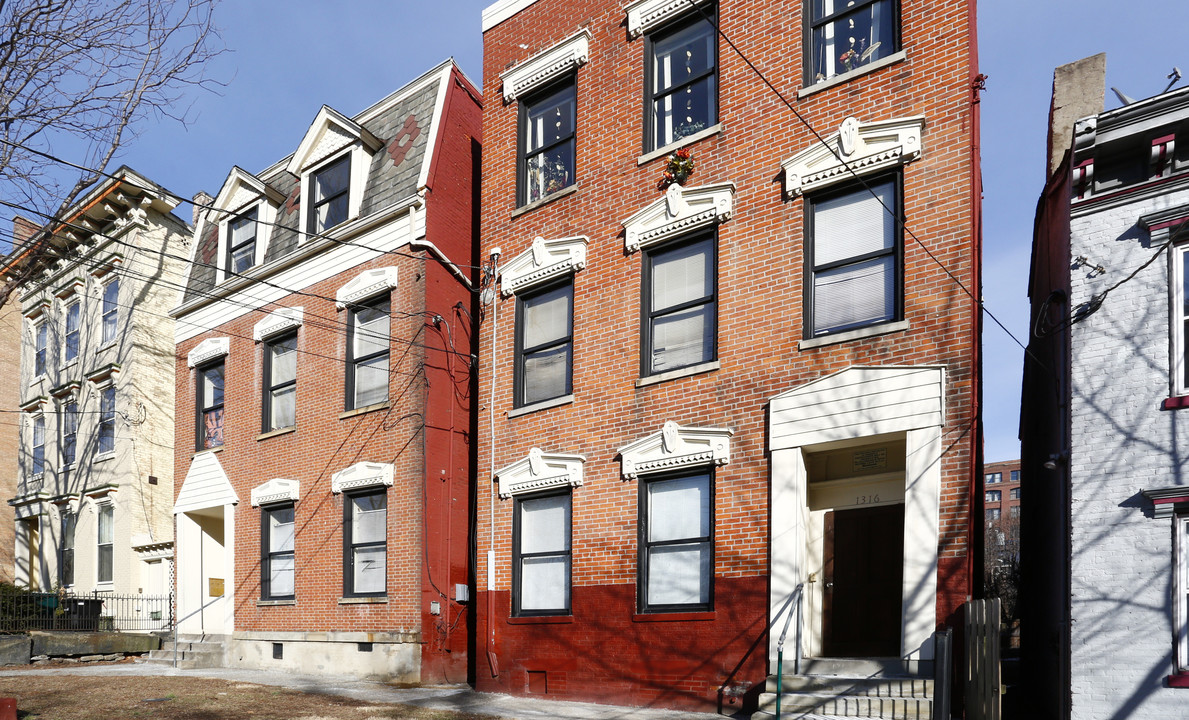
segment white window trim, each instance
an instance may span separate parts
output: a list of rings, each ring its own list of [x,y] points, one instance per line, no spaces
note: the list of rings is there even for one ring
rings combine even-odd
[[[256,487],[251,490],[251,507],[257,507],[264,505],[288,502],[296,503],[299,499],[300,493],[300,481],[281,478],[275,478]]]
[[[63,298],[60,305],[62,330],[60,348],[59,367],[64,369],[76,364],[83,353],[82,343],[83,337],[84,314],[85,308],[82,301],[83,297],[72,293]],[[66,359],[67,339],[69,334],[68,321],[70,307],[77,304],[79,308],[78,322],[79,346],[74,358]]]
[[[925,116],[915,116],[872,122],[862,122],[853,116],[845,119],[837,131],[820,143],[813,144],[781,163],[781,169],[784,175],[784,191],[790,198],[853,179],[855,175],[867,175],[906,164],[922,156],[923,149],[921,140],[925,124]]]
[[[1189,592],[1189,531],[1189,515],[1174,515],[1174,560],[1176,571],[1174,582],[1173,613],[1176,651],[1174,660],[1177,673],[1189,672],[1189,607],[1187,607],[1186,597]]]
[[[106,279],[98,284],[98,327],[96,333],[98,344],[96,352],[112,346],[119,340],[121,328],[121,312],[120,295],[124,290],[122,277],[114,272],[103,275]],[[107,340],[103,339],[104,327],[104,300],[108,287],[113,283],[117,283],[117,289],[115,301],[115,310],[116,326],[113,337]],[[125,308],[123,319],[125,323],[129,320],[127,313],[131,313],[131,308]]]
[[[733,214],[736,187],[733,182],[728,182],[687,188],[675,183],[668,187],[663,197],[649,204],[622,222],[625,232],[625,249],[629,253],[729,220]]]
[[[583,29],[548,49],[537,54],[500,74],[505,103],[509,103],[574,71],[588,61],[591,35],[588,30]]]
[[[282,308],[273,312],[255,324],[253,328],[253,338],[255,342],[259,342],[292,329],[303,326],[304,308],[301,306],[288,308]]]
[[[249,272],[257,266],[263,264],[272,229],[276,222],[277,208],[272,203],[261,200],[242,206],[234,211],[225,212],[218,222],[218,231],[216,267],[216,284],[231,280],[239,279],[239,275],[228,272],[228,249],[230,242],[230,225],[231,221],[253,210],[257,213],[257,226],[252,265],[245,273]]]
[[[32,375],[32,382],[36,382],[47,377],[51,363],[50,358],[50,345],[51,347],[48,317],[42,316],[38,319],[31,322],[32,343],[31,345],[32,353],[31,361]],[[42,327],[46,327],[46,343],[45,350],[46,356],[42,372],[38,373],[36,369],[36,358],[38,350],[38,332]]]
[[[689,0],[637,0],[624,7],[629,37],[635,39],[689,12],[697,12]],[[692,0],[696,5],[705,5],[711,0]]]
[[[1170,247],[1170,330],[1172,351],[1170,361],[1170,382],[1173,396],[1182,396],[1189,395],[1189,384],[1185,380],[1186,348],[1186,340],[1184,328],[1186,317],[1181,310],[1184,306],[1184,264],[1189,258],[1189,243],[1181,243]],[[1154,236],[1152,242],[1158,242]]]
[[[497,471],[500,498],[506,499],[517,495],[562,487],[577,487],[583,485],[585,456],[572,454],[545,453],[538,447],[533,447],[525,457]]]
[[[730,462],[730,441],[733,431],[726,428],[717,428],[682,426],[673,421],[666,421],[659,431],[631,443],[619,449],[622,476],[624,480],[632,480],[642,475],[700,466],[721,466]]]
[[[190,369],[229,354],[229,338],[225,337],[206,338],[192,349],[187,356],[187,364]]]
[[[333,474],[331,480],[332,493],[339,494],[343,492],[376,487],[391,487],[394,483],[394,464],[362,461]]]
[[[547,240],[539,236],[533,239],[531,247],[518,255],[501,269],[501,285],[502,293],[505,297],[540,286],[564,275],[577,272],[585,267],[588,236],[576,236]]]
[[[364,271],[337,290],[335,295],[336,307],[340,310],[344,309],[350,304],[358,303],[394,289],[398,286],[398,271],[396,267],[383,267]]]
[[[45,412],[42,406],[38,405],[37,410],[27,413],[29,418],[28,427],[28,449],[29,471],[27,477],[33,480],[45,478],[48,458],[48,442],[49,432],[45,417]],[[43,424],[43,449],[42,472],[38,473],[33,472],[36,423],[39,418]]]

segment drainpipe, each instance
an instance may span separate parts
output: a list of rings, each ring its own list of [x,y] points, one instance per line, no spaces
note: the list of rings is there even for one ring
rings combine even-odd
[[[500,300],[497,285],[499,272],[498,265],[501,249],[497,247],[492,249],[490,257],[492,266],[491,283],[493,309],[492,330],[493,334],[491,355],[492,361],[490,397],[488,410],[489,418],[489,450],[491,489],[489,504],[489,547],[487,555],[487,585],[488,625],[487,652],[490,668],[493,678],[499,678],[498,658],[495,652],[496,635],[495,628],[494,595],[495,573],[494,569],[495,511],[497,489],[495,485],[494,415],[495,411],[496,386],[498,375],[498,311]]]

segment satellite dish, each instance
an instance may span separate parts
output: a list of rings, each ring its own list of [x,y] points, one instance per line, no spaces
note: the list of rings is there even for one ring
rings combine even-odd
[[[1172,72],[1166,76],[1170,81],[1164,92],[1168,92],[1182,77],[1179,67],[1174,66]]]

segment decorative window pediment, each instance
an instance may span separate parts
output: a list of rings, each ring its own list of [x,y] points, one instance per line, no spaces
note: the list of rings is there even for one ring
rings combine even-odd
[[[50,308],[53,303],[47,298],[40,300],[24,309],[23,314],[26,319],[33,321],[37,320]]]
[[[726,465],[730,458],[730,436],[734,433],[730,429],[716,428],[683,427],[672,421],[667,421],[661,430],[634,442],[620,449],[623,479],[635,479],[640,475],[702,465]]]
[[[81,294],[85,287],[85,280],[81,277],[76,276],[68,279],[52,292],[58,299],[66,300],[76,294]]]
[[[295,502],[299,499],[300,491],[300,481],[280,478],[275,478],[252,489],[251,494],[251,506],[256,507],[263,505],[282,502]]]
[[[730,182],[687,188],[675,183],[669,186],[663,197],[655,201],[622,222],[625,229],[625,248],[629,253],[689,232],[729,220],[733,213],[735,189],[734,183]]]
[[[281,308],[273,312],[255,324],[253,330],[253,338],[257,343],[266,338],[288,330],[292,328],[300,327],[303,323],[304,307]]]
[[[41,413],[49,410],[51,406],[49,396],[43,395],[37,395],[25,401],[19,405],[19,409],[27,413]]]
[[[301,175],[305,170],[355,143],[360,143],[372,154],[384,145],[378,138],[365,128],[349,118],[326,106],[322,106],[296,151],[287,164],[285,169],[295,175]]]
[[[92,265],[91,274],[97,278],[102,278],[121,267],[124,259],[123,255],[118,253],[114,253],[96,262]]]
[[[812,145],[781,164],[784,175],[784,188],[787,195],[792,197],[853,178],[852,172],[863,175],[905,164],[920,157],[922,150],[921,138],[925,122],[923,115],[868,123],[861,122],[852,116],[845,119],[838,130],[822,142]]]
[[[564,486],[575,487],[583,485],[583,470],[585,459],[583,455],[546,453],[534,446],[526,457],[497,471],[500,498],[508,498],[514,495]]]
[[[112,385],[119,376],[122,366],[118,363],[110,363],[91,370],[85,374],[86,380],[93,385],[100,388]]]
[[[508,296],[543,283],[560,276],[580,270],[585,267],[588,238],[584,236],[578,236],[547,240],[539,236],[534,239],[531,247],[514,258],[501,271],[501,284],[503,296]]]
[[[229,352],[229,338],[223,337],[205,339],[189,352],[187,357],[188,363],[188,367],[192,368],[219,357],[226,356]]]
[[[549,49],[538,54],[501,74],[504,98],[508,103],[571,72],[587,62],[589,57],[589,43],[591,36],[589,30],[583,29]]]
[[[397,287],[397,267],[385,267],[364,271],[339,289],[336,293],[336,307],[343,310],[348,304],[355,303]]]
[[[267,198],[275,207],[285,202],[286,198],[273,188],[254,176],[235,165],[229,174],[212,205],[215,209],[226,212],[234,212],[261,198]]]
[[[1174,516],[1177,505],[1183,505],[1189,503],[1189,486],[1173,486],[1162,488],[1151,488],[1142,490],[1142,494],[1148,499],[1154,503],[1154,518],[1166,518]]]
[[[392,486],[394,482],[394,468],[392,464],[362,461],[332,475],[331,486],[332,492],[337,494],[345,491],[369,487],[386,486]]]
[[[627,16],[627,28],[630,38],[636,38],[652,30],[689,11],[696,11],[690,0],[637,0],[625,6],[624,10]],[[706,4],[709,0],[693,0],[698,5]]]

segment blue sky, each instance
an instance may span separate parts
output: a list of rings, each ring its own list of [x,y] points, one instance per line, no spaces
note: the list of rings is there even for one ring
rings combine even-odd
[[[481,82],[481,11],[491,0],[439,0],[435,2],[360,0],[338,3],[255,0],[222,3],[218,20],[228,52],[212,63],[207,74],[228,84],[219,95],[196,94],[188,127],[169,122],[147,128],[119,159],[178,194],[189,197],[199,190],[216,193],[233,164],[257,172],[292,150],[323,103],[351,116],[451,55],[476,83]],[[1189,73],[1189,52],[1178,38],[1189,25],[1189,5],[1182,0],[1148,0],[1122,4],[1112,0],[985,0],[979,7],[981,71],[989,76],[982,103],[984,198],[984,299],[988,308],[1023,342],[1027,342],[1027,301],[1025,296],[1034,206],[1044,181],[1046,123],[1053,67],[1099,52],[1107,52],[1108,83],[1138,99],[1162,92],[1174,64]],[[988,318],[984,333],[984,419],[987,461],[1016,458],[1020,376],[1023,350]],[[1111,94],[1106,107],[1119,104]],[[188,206],[177,211],[188,218]]]

